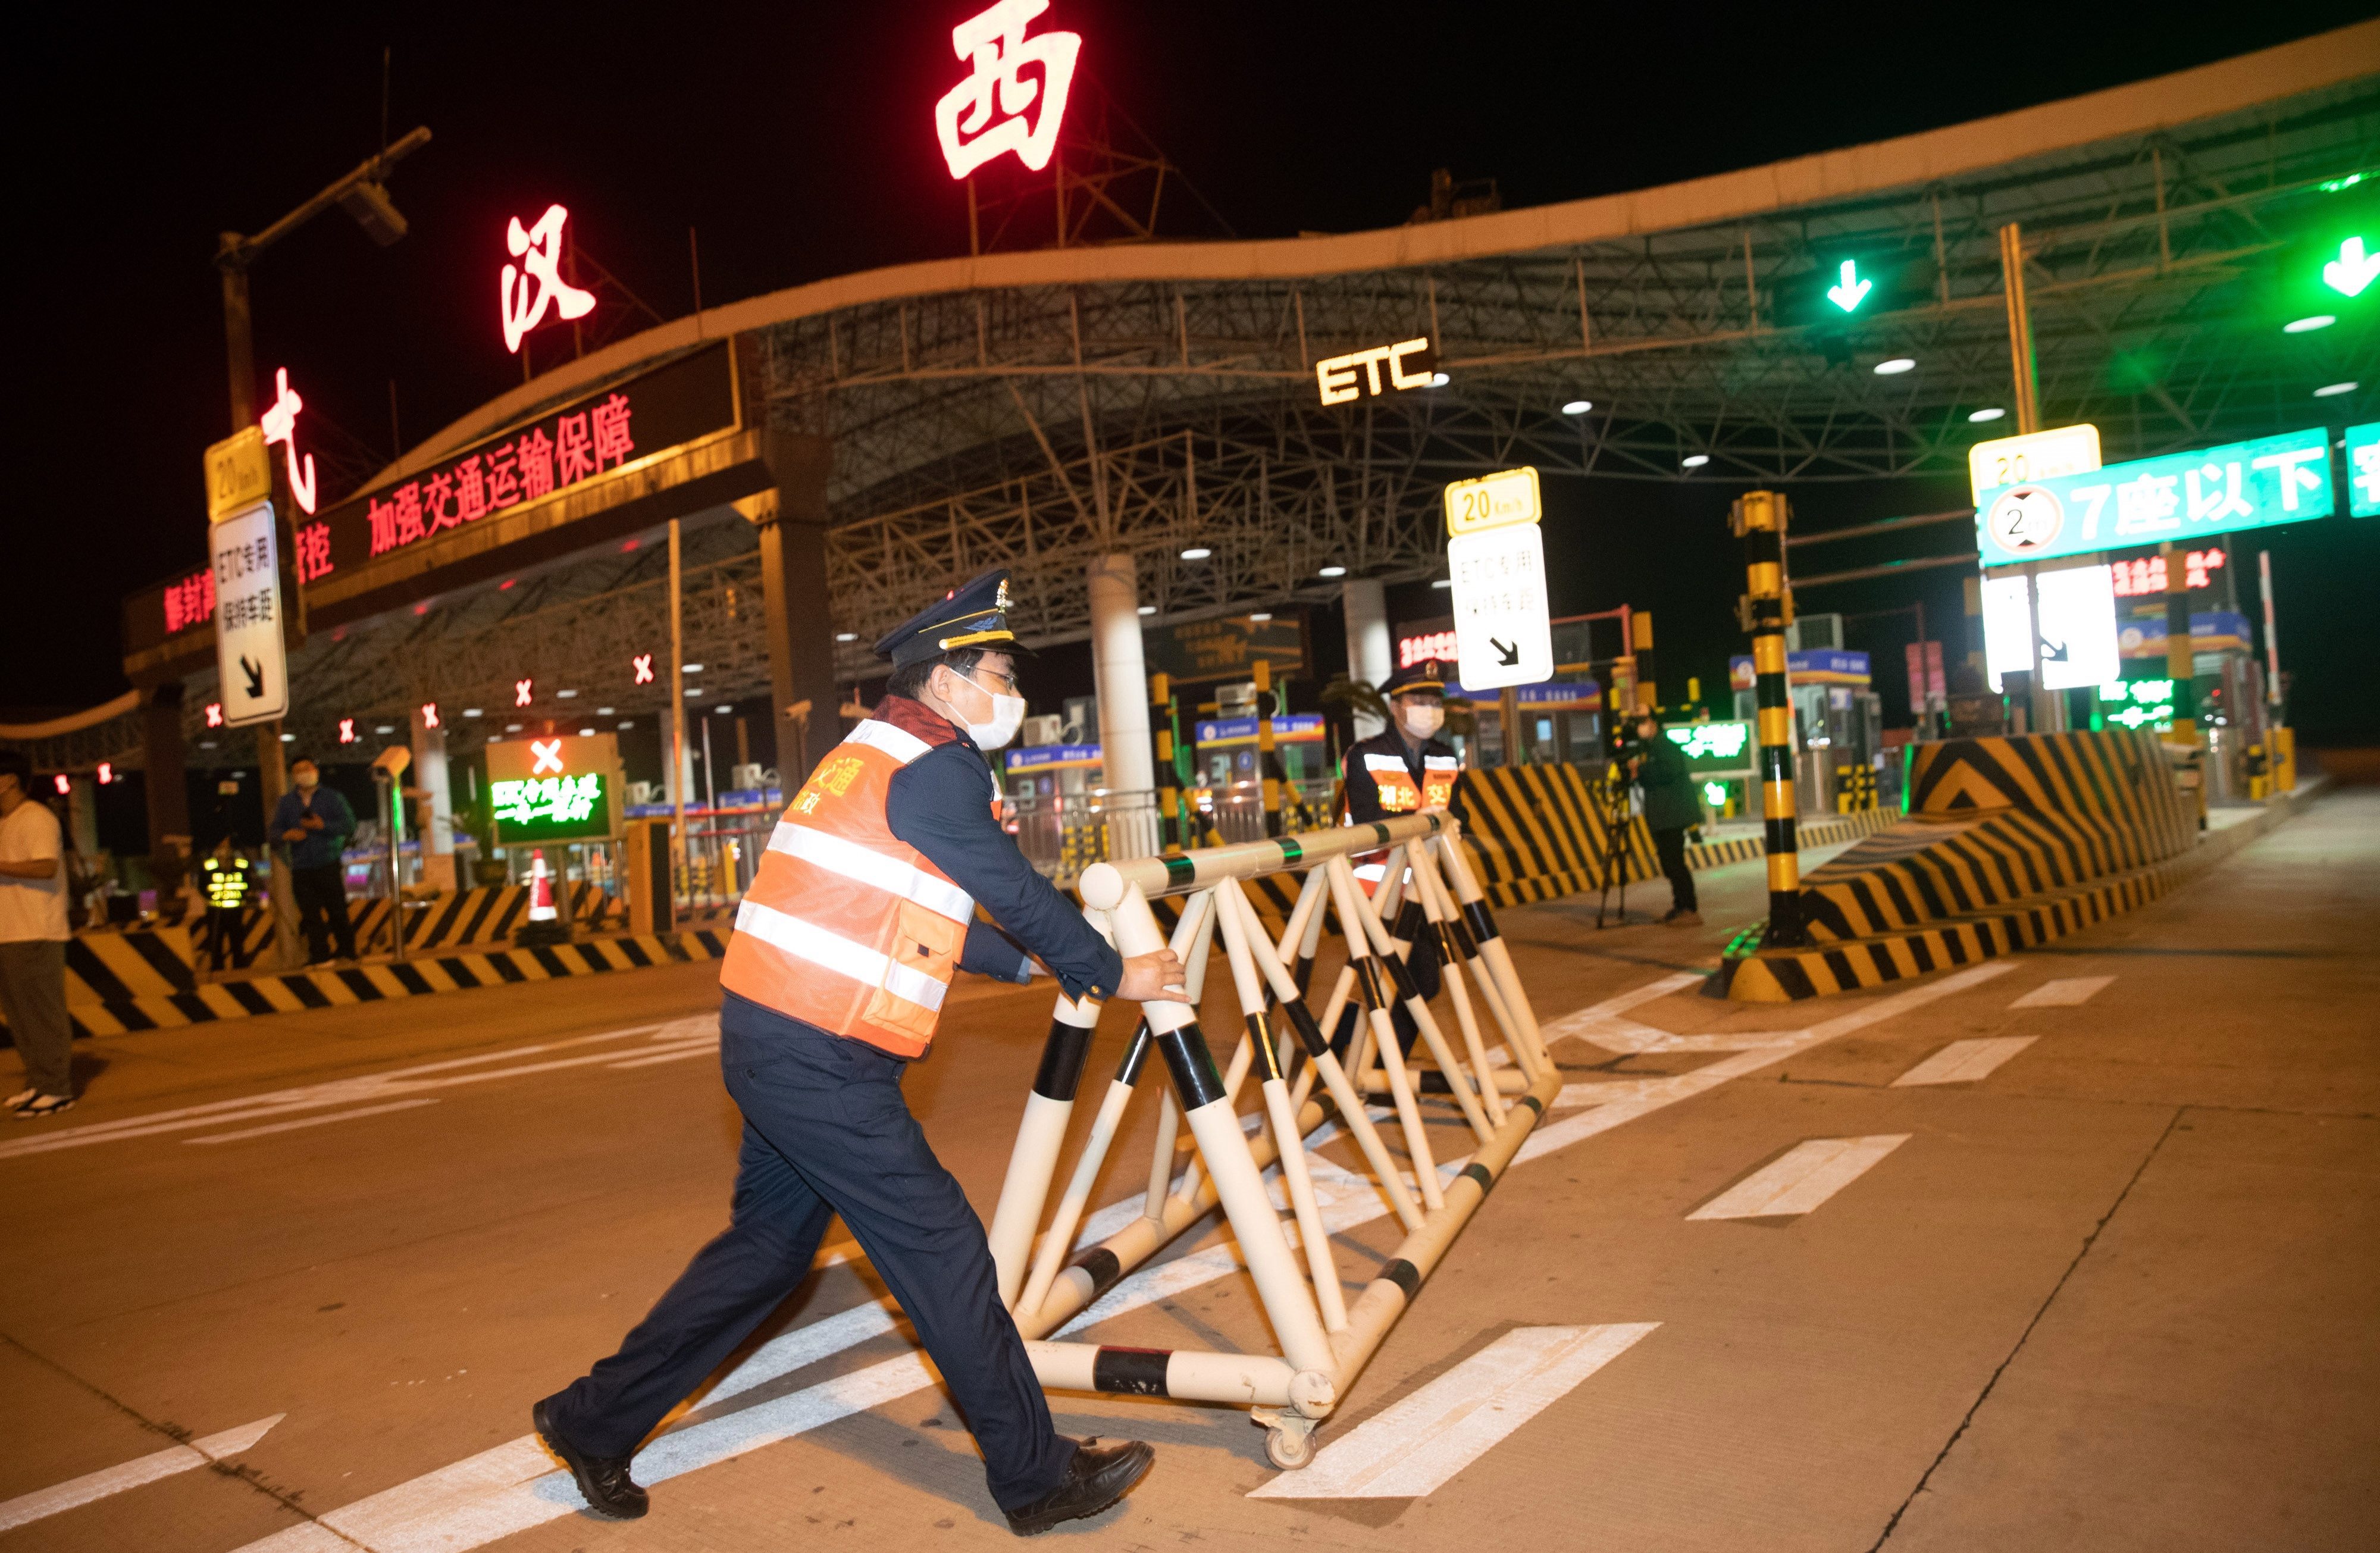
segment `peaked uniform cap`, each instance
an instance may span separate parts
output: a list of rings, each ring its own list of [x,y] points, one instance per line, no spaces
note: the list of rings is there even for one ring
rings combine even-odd
[[[1447,665],[1437,660],[1425,660],[1399,671],[1381,686],[1382,696],[1391,698],[1413,691],[1435,691],[1444,695],[1448,686]]]
[[[1012,606],[1006,568],[990,570],[953,589],[878,641],[873,649],[877,656],[890,660],[895,668],[942,657],[946,653],[970,648],[1017,654],[1028,651],[1016,640],[1006,615]]]

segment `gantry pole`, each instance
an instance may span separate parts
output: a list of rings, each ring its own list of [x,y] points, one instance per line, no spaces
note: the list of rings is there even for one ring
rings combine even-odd
[[[1793,617],[1784,558],[1784,536],[1790,521],[1790,504],[1780,493],[1755,491],[1737,500],[1730,511],[1730,529],[1744,540],[1748,588],[1740,606],[1742,625],[1752,637],[1758,738],[1762,770],[1769,905],[1764,945],[1798,946],[1807,941],[1802,913],[1796,827],[1795,731],[1790,693],[1785,628]]]

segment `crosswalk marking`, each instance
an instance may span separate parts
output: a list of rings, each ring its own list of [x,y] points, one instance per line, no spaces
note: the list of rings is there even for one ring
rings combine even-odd
[[[1984,1078],[2034,1042],[2036,1037],[2016,1037],[1957,1040],[1932,1055],[1893,1081],[1892,1086],[1900,1087],[1973,1083]]]
[[[2077,1006],[2085,1002],[2115,979],[2113,976],[2053,978],[2014,1001],[2010,1006],[2015,1009]]]
[[[1911,1134],[1887,1134],[1850,1138],[1809,1140],[1686,1216],[1694,1220],[1795,1216],[1812,1212],[1908,1140]]]
[[[308,1128],[365,1117],[437,1104],[435,1098],[423,1098],[282,1122],[237,1131],[181,1140],[187,1145],[216,1145]]]
[[[1523,1328],[1512,1331],[1324,1449],[1308,1468],[1277,1476],[1250,1493],[1249,1498],[1371,1498],[1424,1497],[1447,1483],[1497,1444],[1657,1328],[1658,1322],[1577,1327]]]
[[[0,1532],[5,1532],[106,1497],[234,1456],[252,1447],[285,1415],[278,1413],[240,1427],[206,1437],[0,1503]]]

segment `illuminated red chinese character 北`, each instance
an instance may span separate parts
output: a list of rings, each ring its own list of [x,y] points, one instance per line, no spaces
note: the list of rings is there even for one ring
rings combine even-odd
[[[653,653],[633,655],[632,661],[633,683],[637,685],[651,684],[654,680]]]
[[[303,399],[289,387],[287,369],[276,369],[276,402],[260,417],[266,444],[284,443],[289,484],[298,505],[310,516],[316,511],[317,485],[313,457],[308,453],[301,467],[295,443],[294,431],[297,416],[303,407]]]
[[[516,706],[525,708],[532,704],[533,679],[524,677],[515,683]]]
[[[1079,33],[1050,30],[1026,40],[1025,27],[1049,7],[1049,0],[999,0],[995,5],[953,29],[954,55],[971,65],[971,73],[935,103],[935,127],[952,177],[961,179],[1001,154],[1014,152],[1029,170],[1039,171],[1050,163],[1082,42]],[[1027,126],[1026,112],[1038,100],[1039,109]],[[1026,67],[1038,67],[1038,81],[1023,73]],[[994,123],[995,96],[999,117]]]
[[[591,293],[568,285],[561,278],[560,264],[566,210],[558,204],[550,206],[532,227],[524,228],[516,216],[511,219],[506,234],[509,251],[522,261],[517,268],[508,261],[502,267],[501,312],[503,331],[508,352],[518,353],[524,336],[542,321],[550,304],[564,321],[583,318],[594,309],[597,300]]]

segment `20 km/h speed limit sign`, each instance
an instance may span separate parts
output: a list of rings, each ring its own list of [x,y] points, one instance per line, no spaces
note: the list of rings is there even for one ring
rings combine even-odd
[[[1541,528],[1531,521],[1455,535],[1448,542],[1460,680],[1465,690],[1475,691],[1544,682],[1553,672]]]

